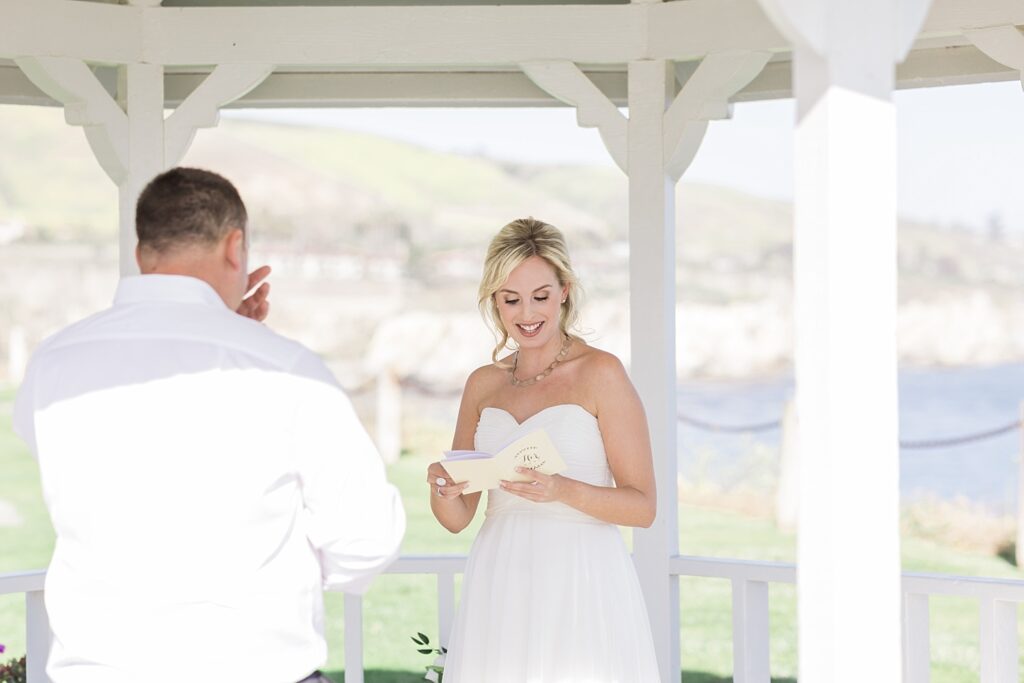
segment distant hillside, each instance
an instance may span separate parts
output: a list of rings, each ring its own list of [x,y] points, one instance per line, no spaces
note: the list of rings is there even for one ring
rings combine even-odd
[[[249,207],[257,254],[276,264],[274,323],[336,357],[354,357],[368,349],[377,327],[410,311],[468,314],[474,326],[474,292],[486,243],[511,218],[532,215],[557,225],[566,233],[589,296],[586,321],[605,346],[628,354],[626,297],[628,286],[627,185],[617,169],[510,164],[479,157],[437,152],[367,134],[226,119],[218,128],[200,131],[184,163],[220,171],[238,185]],[[792,206],[718,187],[681,183],[677,198],[679,363],[682,373],[733,376],[784,369],[791,360]],[[0,242],[19,247],[0,273],[0,288],[20,288],[21,280],[50,281],[46,268],[73,262],[79,252],[105,255],[77,266],[81,282],[105,283],[105,271],[92,275],[81,269],[105,265],[116,242],[117,192],[94,161],[81,130],[65,125],[60,110],[0,106]],[[901,354],[914,364],[999,362],[1024,358],[1024,247],[1018,243],[906,222],[900,228]],[[77,313],[103,305],[82,294],[71,311],[50,311],[60,289],[30,304],[25,295],[0,290],[0,354],[7,343],[3,329],[28,315],[48,316],[29,341]],[[56,242],[69,247],[51,262],[37,247]],[[374,281],[377,293],[385,298],[368,302],[362,289]],[[95,283],[89,291],[105,292],[108,285]],[[962,323],[950,334],[950,319]]]

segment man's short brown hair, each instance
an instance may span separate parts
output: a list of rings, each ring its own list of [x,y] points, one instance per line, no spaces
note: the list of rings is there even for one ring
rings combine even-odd
[[[140,195],[136,209],[136,229],[140,247],[162,252],[190,246],[209,246],[215,244],[232,229],[246,229],[247,212],[238,192],[228,180],[213,172],[193,168],[177,167],[160,174],[149,183]]]

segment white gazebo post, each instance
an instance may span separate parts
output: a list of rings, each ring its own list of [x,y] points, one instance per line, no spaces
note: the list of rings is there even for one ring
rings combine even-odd
[[[760,0],[769,15],[794,44],[793,82],[797,106],[794,263],[796,348],[795,360],[800,478],[798,549],[798,611],[801,683],[836,683],[900,679],[901,672],[897,366],[896,343],[897,271],[896,248],[896,115],[892,98],[896,64],[906,56],[927,12],[929,0],[873,0],[853,3],[846,0]]]
[[[678,579],[670,573],[670,559],[678,553],[678,522],[676,429],[677,423],[675,345],[675,185],[696,154],[709,120],[729,116],[728,98],[756,77],[771,55],[761,52],[733,52],[709,55],[698,63],[677,66],[666,60],[641,60],[628,64],[628,121],[602,92],[572,62],[541,62],[522,65],[525,73],[550,94],[576,107],[580,125],[597,127],[613,159],[629,176],[631,357],[631,376],[644,403],[651,435],[658,496],[657,518],[651,528],[634,530],[634,558],[649,614],[663,682],[676,680],[680,674]]]
[[[999,683],[1018,680],[1017,604],[993,599],[982,600],[980,614],[980,679],[982,683]],[[1024,87],[1024,35],[1012,24],[965,31],[966,37],[987,56],[1017,71]],[[1017,532],[1017,557],[1019,566],[1022,555],[1022,544],[1024,533],[1020,527]],[[1018,483],[1019,498],[1018,510],[1024,505],[1024,479]],[[1018,521],[1022,517],[1018,512]]]

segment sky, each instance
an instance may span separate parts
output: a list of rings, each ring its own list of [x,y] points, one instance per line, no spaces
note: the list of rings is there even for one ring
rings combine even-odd
[[[902,217],[983,230],[996,220],[1009,231],[1024,233],[1024,94],[1019,81],[1001,83],[906,90],[896,92],[899,144],[899,204]],[[596,130],[577,127],[574,110],[562,107],[538,109],[350,109],[250,110],[228,112],[224,115],[363,131],[403,140],[432,149],[490,156],[497,159],[548,164],[572,163],[613,166]],[[735,104],[732,119],[712,122],[701,148],[683,180],[711,183],[770,198],[792,199],[793,100]]]

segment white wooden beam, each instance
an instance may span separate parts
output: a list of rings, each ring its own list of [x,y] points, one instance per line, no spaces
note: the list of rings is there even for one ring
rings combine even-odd
[[[638,6],[506,6],[428,7],[299,7],[148,9],[143,60],[168,65],[193,65],[253,62],[296,65],[311,64],[364,65],[513,65],[525,62],[567,59],[581,63],[623,63],[644,53],[649,8]]]
[[[70,0],[0,0],[0,56],[11,58],[28,56],[71,58],[100,63],[125,63],[139,58],[142,53],[142,9],[123,6]]]
[[[550,61],[546,62],[529,62],[522,65],[523,72],[538,86],[558,99],[576,108],[578,124],[583,127],[596,127],[608,151],[619,168],[627,173],[627,121],[615,105],[575,64],[569,61]]]
[[[581,64],[622,64],[639,59],[694,60],[716,51],[789,52],[790,44],[754,0],[708,0],[620,5],[559,5],[339,7],[138,7],[72,0],[0,0],[0,57],[61,56],[111,64],[141,62],[172,66],[238,63],[268,63],[293,65],[494,67],[536,60],[566,60]],[[921,38],[961,35],[965,29],[1024,24],[1024,4],[1014,0],[938,0],[924,23]],[[919,17],[910,5],[895,21],[901,26],[891,40],[911,34]]]

